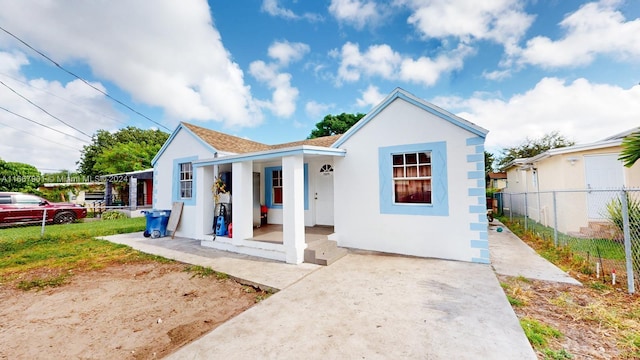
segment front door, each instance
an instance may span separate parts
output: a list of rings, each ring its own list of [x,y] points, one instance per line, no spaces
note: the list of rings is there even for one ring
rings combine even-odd
[[[587,189],[593,189],[594,191],[589,191],[587,196],[588,208],[588,217],[591,219],[602,219],[607,217],[606,205],[619,194],[616,190],[620,190],[624,184],[623,167],[622,163],[618,159],[618,154],[607,154],[603,155],[585,156],[585,177]],[[612,190],[610,191],[596,191],[597,190]]]
[[[316,224],[321,225],[334,225],[333,215],[334,215],[333,169],[331,164],[323,164],[320,168],[315,170],[316,180],[315,202]]]

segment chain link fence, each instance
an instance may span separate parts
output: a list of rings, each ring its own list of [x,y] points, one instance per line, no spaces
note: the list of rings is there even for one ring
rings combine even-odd
[[[633,294],[640,284],[640,189],[585,189],[556,191],[498,194],[499,212],[513,221],[553,242],[555,246],[569,247],[573,253],[585,259],[589,267],[583,270],[589,272],[600,278],[605,277],[616,282],[626,282],[629,292]]]
[[[80,205],[74,204],[65,204],[64,206],[39,203],[4,204],[0,203],[0,233],[5,229],[25,228],[29,226],[29,234],[37,229],[43,237],[50,226],[81,222],[86,222],[99,221],[105,219],[113,219],[137,217],[141,217],[145,216],[142,210],[151,210],[151,206],[105,205],[105,201],[96,201]]]

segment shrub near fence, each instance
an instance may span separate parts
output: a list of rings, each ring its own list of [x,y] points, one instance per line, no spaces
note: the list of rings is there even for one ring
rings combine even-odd
[[[633,293],[640,284],[640,189],[587,189],[581,190],[517,193],[503,193],[501,212],[512,221],[518,222],[525,229],[537,232],[552,241],[555,246],[567,246],[575,253],[587,260],[596,276],[612,281],[614,270],[617,282],[626,282],[629,293]]]

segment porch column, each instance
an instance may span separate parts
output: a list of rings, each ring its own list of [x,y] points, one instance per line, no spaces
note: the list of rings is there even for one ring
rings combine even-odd
[[[233,227],[232,232],[232,244],[237,246],[241,245],[242,241],[253,237],[253,211],[252,207],[253,195],[253,161],[245,161],[243,162],[234,162],[232,165],[232,193],[231,206]]]
[[[195,238],[199,240],[206,240],[206,236],[213,232],[213,227],[214,205],[212,189],[213,181],[213,168],[210,166],[195,167],[195,177],[196,181],[194,183],[195,187],[193,195],[196,196],[195,213]],[[207,239],[211,240],[210,235]]]
[[[137,178],[133,176],[132,175],[129,179],[129,210],[131,211],[136,210],[137,206]]]
[[[305,240],[304,215],[304,174],[303,155],[299,155],[287,156],[282,158],[283,194],[283,242],[286,253],[286,263],[298,264],[302,263],[304,259]]]

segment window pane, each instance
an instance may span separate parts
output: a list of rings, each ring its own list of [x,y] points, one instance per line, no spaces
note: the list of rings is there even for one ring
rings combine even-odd
[[[394,186],[395,203],[422,203],[431,204],[431,180],[427,179],[428,180],[396,180]]]
[[[403,178],[404,176],[404,167],[394,167],[393,170],[393,177],[396,178]]]
[[[406,165],[407,164],[417,164],[417,154],[415,153],[411,153],[409,154],[405,154]]]
[[[283,201],[283,192],[281,187],[278,187],[273,189],[273,204],[275,204],[282,205]]]
[[[403,165],[404,163],[403,155],[393,155],[393,165]]]
[[[420,164],[424,164],[431,163],[431,158],[430,153],[424,152],[420,152],[422,153],[418,153],[419,161]]]
[[[430,177],[431,175],[431,166],[429,165],[421,165],[423,166],[419,166],[419,176],[422,177]]]
[[[406,177],[417,177],[418,175],[418,170],[417,166],[407,166],[406,171]]]

